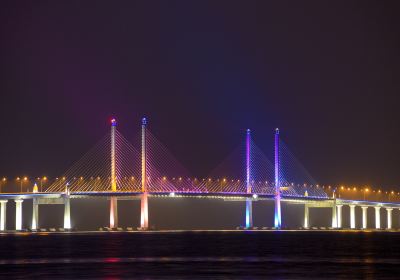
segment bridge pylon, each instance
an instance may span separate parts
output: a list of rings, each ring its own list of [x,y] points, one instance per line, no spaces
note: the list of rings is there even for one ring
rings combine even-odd
[[[146,130],[147,122],[146,118],[142,118],[141,139],[141,175],[142,176],[141,181],[142,192],[141,199],[141,214],[140,227],[142,230],[146,230],[149,228],[148,219],[148,194],[147,183],[148,179],[147,170],[147,147]]]
[[[246,132],[246,192],[250,195],[252,191],[251,182],[251,168],[250,164],[251,158],[251,133],[250,129],[247,129]],[[252,206],[252,199],[247,197],[246,202],[246,209],[245,224],[246,228],[248,228],[253,227]]]
[[[111,191],[116,193],[117,189],[116,166],[116,150],[115,135],[116,127],[117,123],[115,118],[112,118],[111,121],[111,177],[110,175],[111,181]],[[118,206],[117,197],[112,196],[110,199],[110,228],[114,228],[118,227]]]
[[[280,182],[280,155],[279,140],[280,142],[279,134],[279,130],[280,129],[276,128],[275,133],[275,193],[274,198],[275,206],[274,223],[274,227],[278,229],[282,228],[281,227],[281,197]]]

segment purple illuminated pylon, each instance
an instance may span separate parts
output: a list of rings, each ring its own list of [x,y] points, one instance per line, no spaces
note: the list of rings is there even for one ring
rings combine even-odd
[[[252,192],[251,185],[251,179],[250,158],[251,140],[250,129],[247,129],[246,134],[246,190],[247,194]],[[253,226],[252,211],[252,201],[249,197],[246,200],[246,227],[248,228]]]
[[[281,201],[280,180],[280,165],[279,144],[279,130],[280,129],[276,128],[275,133],[275,198],[274,196],[275,205],[274,226],[279,229],[281,228],[281,206],[280,199]]]

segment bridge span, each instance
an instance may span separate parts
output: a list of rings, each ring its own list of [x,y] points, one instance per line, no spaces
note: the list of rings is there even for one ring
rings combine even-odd
[[[181,198],[218,199],[228,202],[233,201],[241,201],[245,203],[244,223],[243,229],[253,229],[253,203],[260,201],[274,201],[274,213],[273,228],[278,230],[282,228],[282,204],[297,204],[304,205],[304,218],[303,225],[305,229],[310,228],[309,208],[331,208],[331,229],[343,229],[342,215],[343,206],[350,208],[350,229],[356,229],[356,207],[362,207],[362,229],[372,228],[381,229],[381,210],[385,209],[387,213],[386,229],[392,230],[392,209],[400,209],[400,202],[391,201],[387,202],[373,201],[365,199],[348,199],[340,196],[340,192],[335,188],[324,189],[316,185],[302,185],[291,183],[282,173],[282,167],[281,144],[279,130],[275,129],[274,142],[274,162],[272,169],[273,178],[267,180],[258,174],[267,173],[268,165],[262,165],[261,172],[255,172],[256,161],[260,156],[254,156],[257,148],[252,142],[250,130],[246,130],[244,157],[243,179],[231,180],[224,178],[220,180],[173,177],[161,176],[158,168],[160,164],[158,160],[150,160],[154,149],[148,139],[147,119],[143,118],[141,128],[141,144],[140,153],[123,138],[116,129],[117,124],[115,119],[111,119],[111,130],[105,141],[106,151],[105,158],[107,174],[101,178],[98,171],[99,160],[86,156],[76,169],[85,174],[86,179],[71,171],[68,178],[64,176],[56,179],[46,190],[38,190],[36,183],[31,192],[22,192],[22,181],[21,192],[0,193],[0,231],[7,230],[6,213],[8,202],[15,202],[15,230],[22,231],[22,213],[23,201],[32,200],[32,218],[30,230],[39,230],[39,206],[45,204],[58,204],[64,206],[64,229],[68,230],[73,228],[73,220],[71,216],[71,199],[88,199],[99,198],[109,201],[109,228],[118,228],[118,200],[140,200],[140,225],[139,230],[149,230],[149,199],[156,198],[176,199]],[[375,209],[375,225],[367,225],[367,210],[370,206]],[[140,154],[140,174],[135,173],[131,166],[135,164],[134,157],[135,153]],[[121,150],[124,145],[129,148],[125,151]],[[121,168],[125,164],[130,167]]]
[[[27,200],[33,200],[32,219],[30,229],[35,230],[39,229],[39,205],[47,205],[51,204],[64,206],[64,230],[72,229],[71,206],[71,199],[75,200],[82,199],[102,199],[110,201],[128,200],[143,200],[143,193],[139,192],[113,192],[89,192],[59,193],[6,193],[0,194],[0,231],[6,230],[6,207],[9,201],[16,203],[15,212],[15,227],[13,230],[23,230],[22,225],[22,210],[23,202]],[[366,229],[370,228],[381,229],[381,209],[387,211],[387,226],[385,229],[392,230],[392,209],[400,209],[400,204],[391,202],[358,201],[335,198],[312,197],[298,196],[282,196],[280,201],[284,204],[293,204],[304,205],[304,218],[303,225],[304,229],[310,228],[309,219],[309,208],[327,208],[331,209],[332,217],[332,222],[331,229],[339,229],[343,228],[342,217],[342,206],[349,207],[350,211],[350,229],[356,229],[356,223],[355,208],[359,206],[362,210],[362,225],[361,229]],[[269,194],[225,193],[175,192],[149,192],[146,199],[157,198],[175,199],[184,198],[215,199],[222,200],[228,203],[234,201],[239,201],[255,203],[265,201],[274,201],[276,196]],[[367,210],[370,206],[375,209],[375,225],[367,225]],[[140,230],[146,230],[142,228],[137,228]]]

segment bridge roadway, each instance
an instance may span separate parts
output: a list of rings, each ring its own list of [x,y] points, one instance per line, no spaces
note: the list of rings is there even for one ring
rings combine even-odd
[[[71,229],[70,204],[70,199],[87,199],[96,198],[124,200],[140,199],[145,195],[141,192],[123,192],[119,191],[101,192],[76,192],[68,193],[62,192],[46,193],[0,193],[0,230],[6,230],[6,208],[8,200],[16,202],[16,225],[15,230],[22,230],[22,201],[32,199],[33,201],[32,222],[31,229],[37,229],[39,221],[39,205],[44,204],[64,204],[64,229]],[[387,210],[387,218],[386,229],[392,229],[392,209],[400,209],[400,203],[388,202],[361,201],[324,197],[299,196],[294,196],[282,195],[281,201],[292,204],[304,204],[304,228],[309,228],[309,208],[332,208],[332,228],[342,228],[342,207],[347,205],[350,209],[350,229],[356,229],[355,216],[355,207],[362,207],[362,229],[367,229],[367,207],[375,207],[375,229],[381,229],[380,209],[383,208]],[[147,197],[174,198],[192,198],[221,199],[225,201],[260,201],[267,200],[274,201],[274,195],[270,194],[230,193],[179,192],[148,192]],[[112,216],[117,214],[110,213]]]

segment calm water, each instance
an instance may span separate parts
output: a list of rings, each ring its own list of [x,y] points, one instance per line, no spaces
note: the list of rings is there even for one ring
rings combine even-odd
[[[400,279],[400,233],[322,232],[181,232],[155,233],[85,233],[41,235],[37,234],[15,235],[0,235],[0,279],[15,278],[33,279],[38,278],[93,278],[114,279],[123,278],[156,279],[181,279],[186,278],[199,279],[263,279],[267,278],[278,279],[336,279],[340,278],[363,279]]]

